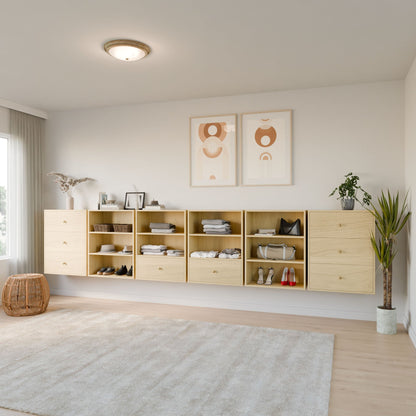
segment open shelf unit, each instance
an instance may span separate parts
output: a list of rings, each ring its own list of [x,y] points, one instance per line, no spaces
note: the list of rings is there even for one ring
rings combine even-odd
[[[306,211],[245,211],[245,285],[266,288],[276,288],[288,290],[306,290],[306,263],[305,259],[306,251]],[[276,244],[284,244],[288,246],[294,246],[296,249],[295,259],[291,260],[270,260],[257,257],[257,249],[258,245]],[[282,218],[289,222],[293,222],[300,218],[301,228],[301,236],[284,235],[266,236],[256,236],[257,229],[275,229],[277,234],[280,227],[280,223]],[[282,274],[285,267],[294,268],[297,282],[296,286],[281,286],[281,280]],[[264,271],[264,279],[266,279],[269,268],[273,268],[275,272],[272,285],[257,285],[259,267],[262,267]]]
[[[173,210],[145,211],[136,211],[136,222],[137,226],[136,243],[136,269],[137,267],[136,279],[143,280],[150,280],[176,282],[187,282],[187,276],[186,247],[187,223],[187,210]],[[140,250],[141,246],[146,244],[159,245],[166,245],[168,249],[179,249],[184,251],[184,256],[179,257],[163,255],[165,256],[142,255]],[[176,233],[152,233],[150,227],[150,223],[170,223],[176,225]]]
[[[243,211],[228,211],[205,210],[201,211],[188,211],[188,282],[195,283],[242,286],[244,281],[243,276],[243,234],[244,230],[243,215]],[[203,233],[202,219],[219,219],[230,221],[231,229],[232,234],[224,235],[212,235]],[[190,257],[191,253],[195,251],[208,251],[213,250],[220,251],[227,248],[237,248],[241,249],[241,259],[195,258]]]
[[[125,245],[132,246],[133,252],[135,252],[135,241],[134,237],[135,225],[135,211],[131,210],[99,211],[95,210],[93,211],[88,211],[88,275],[91,277],[99,277],[119,279],[134,279],[135,273],[135,259],[134,254],[125,254],[120,253],[123,249]],[[94,231],[94,224],[104,224],[102,223],[119,224],[132,224],[132,232],[98,232]],[[119,276],[115,274],[109,275],[96,275],[97,271],[103,267],[114,267],[116,270],[125,264],[128,270],[133,265],[133,276],[126,276],[128,275]],[[101,244],[114,244],[116,251],[115,253],[100,253]]]

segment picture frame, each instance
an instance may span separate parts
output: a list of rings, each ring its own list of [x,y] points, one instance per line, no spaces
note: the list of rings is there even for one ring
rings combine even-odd
[[[249,113],[242,113],[241,118],[241,185],[246,186],[285,185],[292,185],[292,124],[293,110],[277,110],[276,111]]]
[[[124,209],[127,210],[141,210],[144,208],[145,200],[145,192],[126,192],[125,195]]]
[[[190,117],[190,187],[237,186],[237,153],[236,128],[237,114],[228,114],[226,115],[221,115]]]
[[[101,210],[103,206],[107,204],[108,197],[106,192],[99,192],[99,196],[98,209]]]

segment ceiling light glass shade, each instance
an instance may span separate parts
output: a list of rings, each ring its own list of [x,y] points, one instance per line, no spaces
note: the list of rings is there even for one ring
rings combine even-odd
[[[130,62],[139,60],[143,58],[150,53],[151,50],[149,46],[145,44],[138,41],[123,39],[115,40],[104,43],[104,49],[107,53],[115,58],[123,61]]]

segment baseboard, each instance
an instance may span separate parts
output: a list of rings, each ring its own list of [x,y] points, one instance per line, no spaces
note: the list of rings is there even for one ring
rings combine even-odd
[[[416,332],[413,326],[409,325],[408,328],[408,333],[411,340],[415,348],[416,348]]]
[[[113,300],[129,301],[151,303],[201,307],[260,312],[319,317],[356,320],[375,321],[375,313],[369,313],[350,310],[346,310],[329,308],[301,306],[298,304],[291,306],[286,304],[283,308],[276,304],[272,306],[268,304],[253,302],[240,302],[230,299],[219,301],[212,299],[205,299],[194,297],[175,298],[166,296],[149,295],[141,296],[137,293],[131,294],[110,294],[106,292],[101,292],[77,290],[68,290],[55,288],[51,290],[51,294],[61,296],[72,296]]]

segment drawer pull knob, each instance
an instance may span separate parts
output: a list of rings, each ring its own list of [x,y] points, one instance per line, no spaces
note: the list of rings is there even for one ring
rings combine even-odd
[[[338,277],[340,281],[341,280],[344,278],[341,276]]]
[[[342,227],[342,224],[340,222],[339,227]]]
[[[68,264],[66,262],[62,262],[62,265],[66,266]]]
[[[67,224],[67,221],[65,220],[62,221],[64,222],[62,223]]]
[[[65,245],[69,244],[65,241],[63,241],[63,244]]]
[[[163,267],[159,266],[158,265],[158,270],[163,270]]]
[[[340,255],[341,254],[344,252],[341,250],[338,251]]]
[[[217,270],[213,270],[212,272],[213,274],[217,274],[219,272]]]

